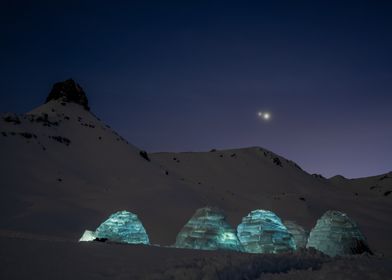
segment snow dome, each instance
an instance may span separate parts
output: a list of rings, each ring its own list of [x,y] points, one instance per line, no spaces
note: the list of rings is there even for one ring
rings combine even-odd
[[[123,243],[136,244],[149,244],[149,239],[147,234],[141,222],[138,218],[137,215],[127,211],[120,211],[113,214],[104,222],[96,229],[95,234],[96,238],[105,238],[110,241]]]
[[[284,221],[283,223],[286,227],[289,233],[292,234],[293,237],[296,245],[296,249],[303,248],[305,248],[307,243],[308,233],[304,228],[293,221]]]
[[[225,249],[238,251],[242,251],[242,247],[237,237],[234,229],[227,223],[225,213],[218,208],[206,207],[197,210],[193,216],[182,229],[177,236],[174,247],[181,248],[187,248],[208,250]]]
[[[370,252],[365,236],[360,231],[356,223],[352,220],[344,213],[337,211],[332,211],[330,210],[325,213],[317,222],[315,226],[310,233],[306,247],[312,247],[330,256],[355,254],[359,254],[365,252]]]
[[[242,223],[237,226],[237,233],[238,237],[246,252],[255,253],[278,253],[296,250],[294,238],[283,224],[281,220],[277,215],[270,211],[264,210],[254,210],[242,219]]]

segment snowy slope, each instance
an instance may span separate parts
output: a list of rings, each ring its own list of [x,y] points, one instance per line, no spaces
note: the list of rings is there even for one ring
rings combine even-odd
[[[113,212],[120,210],[135,212],[143,222],[152,243],[168,245],[173,243],[178,232],[198,208],[208,205],[220,207],[227,212],[229,221],[234,228],[251,210],[260,209],[274,210],[282,219],[294,220],[309,230],[327,209],[346,211],[358,223],[369,240],[370,247],[377,251],[392,255],[392,245],[388,238],[392,233],[390,218],[392,211],[391,196],[377,195],[371,190],[362,190],[361,184],[337,183],[341,178],[329,180],[308,174],[294,163],[259,147],[199,153],[159,153],[149,155],[151,162],[142,157],[138,148],[130,144],[81,105],[60,100],[52,100],[24,115],[3,114],[0,120],[1,173],[0,220],[0,230],[38,234],[72,240],[77,240],[85,229],[94,229]],[[387,185],[390,179],[383,179]]]
[[[200,196],[192,190],[188,189],[183,182],[165,174],[164,170],[140,156],[139,149],[128,143],[88,111],[78,104],[58,101],[51,101],[24,115],[18,117],[12,114],[5,114],[0,120],[0,130],[2,193],[0,199],[1,211],[0,228],[40,233],[48,235],[65,236],[75,239],[79,238],[84,229],[89,228],[94,229],[114,211],[125,209],[137,213],[145,225],[154,242],[173,243],[176,234],[183,224],[178,219],[186,220],[188,217],[178,214],[182,208],[196,208],[200,203]],[[12,119],[19,120],[13,123]]]
[[[42,280],[63,279],[81,280],[88,279],[107,279],[182,280],[186,279],[203,280],[273,279],[277,280],[290,279],[357,280],[377,279],[381,280],[392,279],[392,270],[391,261],[384,258],[364,256],[357,256],[332,259],[312,251],[278,255],[264,254],[243,254],[231,251],[210,251],[138,246],[106,244],[97,242],[78,244],[77,242],[65,241],[31,240],[20,238],[0,238],[0,279],[38,279]]]
[[[250,148],[199,153],[160,153],[151,155],[152,160],[158,163],[170,172],[183,179],[197,185],[196,190],[204,196],[210,204],[217,205],[226,210],[231,218],[233,224],[238,224],[241,218],[254,209],[261,208],[273,210],[285,219],[293,219],[310,227],[324,208],[320,207],[320,203],[324,204],[322,197],[335,195],[333,191],[326,181],[316,179],[303,171],[297,165],[261,148]]]
[[[370,191],[364,191],[360,184],[336,184],[334,180],[329,180],[309,174],[299,168],[296,164],[262,148],[253,147],[244,149],[216,151],[201,153],[159,153],[150,155],[152,159],[171,172],[187,180],[200,183],[197,190],[216,204],[227,210],[230,215],[233,224],[238,224],[241,215],[245,214],[254,209],[261,208],[274,211],[282,218],[286,220],[295,220],[309,230],[313,227],[317,219],[328,209],[339,210],[345,212],[358,223],[360,227],[368,238],[371,248],[392,255],[392,242],[388,239],[392,234],[392,226],[390,218],[392,211],[392,205],[391,196],[375,195]],[[365,178],[357,181],[360,182],[369,180]],[[238,202],[241,197],[246,203]],[[382,181],[387,182],[388,178]]]
[[[355,195],[361,196],[362,195],[376,197],[380,198],[384,197],[386,198],[392,195],[392,172],[381,175],[361,178],[352,179],[348,179],[338,175],[331,178],[329,180],[331,183],[341,188],[349,189],[351,191],[355,193]]]
[[[28,279],[32,272],[49,279],[59,276],[59,271],[69,270],[71,275],[100,279],[111,279],[124,276],[140,275],[151,269],[161,269],[177,274],[194,267],[192,256],[200,256],[200,263],[206,263],[204,252],[151,247],[108,245],[80,244],[76,242],[85,229],[94,229],[112,213],[119,210],[127,210],[138,214],[149,235],[152,244],[170,245],[174,243],[177,233],[197,209],[207,205],[220,207],[227,213],[229,223],[234,227],[253,209],[265,209],[274,211],[284,220],[294,220],[309,230],[327,209],[342,210],[359,223],[373,250],[392,257],[392,226],[390,220],[392,212],[391,173],[373,177],[348,180],[339,176],[328,179],[310,175],[293,162],[262,148],[256,147],[195,153],[157,153],[142,157],[138,148],[129,143],[83,106],[59,99],[50,101],[26,114],[20,115],[5,113],[0,116],[0,168],[1,172],[0,219],[0,240],[1,244],[0,279]],[[231,261],[216,251],[214,258],[222,269]],[[232,252],[233,258],[239,258],[239,273],[248,263],[241,264],[243,255]],[[162,258],[173,257],[174,272],[170,264],[161,265]],[[45,271],[42,267],[48,262],[59,269]],[[300,260],[292,266],[302,266],[302,256],[287,257]],[[88,258],[93,258],[94,265],[85,264]],[[72,255],[81,253],[77,259],[70,261]],[[270,256],[259,260],[268,264]],[[307,277],[306,272],[292,276]],[[326,273],[335,273],[326,265]],[[53,252],[58,253],[58,257],[52,261]],[[136,262],[131,267],[127,266],[128,261]],[[89,268],[82,273],[84,265]],[[107,252],[111,256],[102,258]],[[187,262],[181,262],[186,255]],[[151,254],[159,254],[154,259]],[[309,272],[310,278],[316,275]],[[371,269],[369,275],[376,272]]]

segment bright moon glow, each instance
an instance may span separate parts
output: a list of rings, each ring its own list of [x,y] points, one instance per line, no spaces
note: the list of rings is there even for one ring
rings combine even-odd
[[[259,117],[266,121],[270,120],[271,116],[272,115],[268,112],[259,112],[257,113]]]

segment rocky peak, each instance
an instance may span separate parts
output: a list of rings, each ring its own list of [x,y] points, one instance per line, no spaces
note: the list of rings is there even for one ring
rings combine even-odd
[[[46,103],[52,100],[56,100],[61,99],[66,102],[71,102],[76,103],[83,106],[87,110],[89,110],[88,101],[87,97],[84,91],[80,85],[76,83],[73,79],[69,79],[62,82],[58,82],[54,84],[51,91],[46,99]]]

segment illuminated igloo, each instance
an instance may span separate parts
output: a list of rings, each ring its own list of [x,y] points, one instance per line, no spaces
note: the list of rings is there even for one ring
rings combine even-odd
[[[222,210],[212,207],[206,207],[197,210],[193,217],[189,220],[178,234],[176,240],[174,247],[181,248],[186,248],[208,250],[226,249],[229,250],[242,251],[242,247],[237,237],[234,229],[227,223],[225,214]]]
[[[296,249],[305,248],[307,243],[308,233],[304,228],[293,221],[284,221],[283,223],[286,227],[289,233],[291,233],[294,239],[296,247]]]
[[[311,231],[308,239],[307,248],[312,247],[330,256],[342,255],[359,254],[365,252],[371,253],[365,237],[358,228],[357,224],[344,213],[330,210],[325,213],[317,222],[315,226]]]
[[[104,222],[97,228],[94,234],[96,238],[101,239],[106,239],[109,241],[122,243],[137,244],[149,244],[149,239],[147,234],[141,222],[138,218],[137,215],[127,211],[120,211],[113,214]]]
[[[85,231],[82,236],[79,240],[79,242],[85,242],[94,241],[96,238],[96,236],[94,231],[86,230]]]
[[[237,232],[238,237],[245,251],[251,253],[276,253],[289,252],[295,250],[296,248],[294,239],[277,215],[270,211],[264,210],[254,210],[245,217],[243,217],[241,224],[238,225]]]

